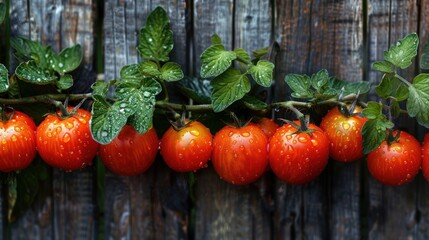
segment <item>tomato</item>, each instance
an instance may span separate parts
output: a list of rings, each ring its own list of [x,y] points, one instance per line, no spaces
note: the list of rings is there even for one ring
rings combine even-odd
[[[367,120],[366,118],[355,115],[348,117],[342,114],[336,106],[328,112],[326,116],[322,120],[320,126],[323,130],[330,141],[330,146],[329,150],[330,156],[333,160],[344,162],[349,162],[357,160],[364,156],[362,148],[362,138],[361,129]],[[357,106],[354,110],[354,113],[362,112],[362,108]]]
[[[7,113],[6,116],[11,117],[8,121],[0,122],[0,143],[1,147],[0,156],[0,171],[5,172],[9,172],[24,169],[32,162],[36,154],[36,138],[35,134],[36,126],[33,120],[27,115],[21,112],[15,111],[12,113]]]
[[[297,128],[290,124],[285,124],[277,130],[270,140],[269,161],[271,168],[277,177],[289,184],[302,184],[307,183],[319,176],[326,166],[329,158],[329,139],[320,128],[313,124],[309,124],[308,129],[313,132],[299,132]],[[298,121],[294,122],[299,125]]]
[[[253,124],[249,124],[241,128],[235,128],[230,126],[226,126],[216,133],[213,142],[214,147],[212,155],[212,162],[215,170],[222,179],[232,184],[243,185],[256,181],[266,170],[268,163],[267,145],[268,143],[267,138],[262,130],[257,126]]]
[[[207,165],[207,163],[210,158],[212,150],[212,143],[213,137],[208,128],[198,121],[194,121],[177,131],[171,126],[164,134],[161,140],[160,147],[160,152],[166,164],[175,171],[180,172],[184,172],[195,171]]]
[[[373,177],[383,184],[397,186],[410,182],[417,174],[420,168],[422,160],[420,143],[411,135],[406,132],[401,131],[397,141],[388,145],[387,141],[383,141],[380,146],[368,154],[367,159],[367,164],[369,171]],[[393,133],[396,135],[397,131]]]
[[[62,118],[59,111],[56,115],[52,114],[47,116],[38,127],[36,132],[37,142],[37,149],[42,159],[49,165],[63,170],[70,171],[83,168],[90,164],[98,151],[98,143],[93,139],[90,131],[89,122],[92,114],[82,109],[78,109],[74,115]],[[69,106],[68,111],[71,111],[73,108]]]
[[[99,154],[102,161],[109,170],[116,174],[126,176],[131,176],[140,174],[146,171],[153,163],[157,154],[159,144],[159,140],[156,131],[151,127],[145,134],[139,134],[131,125],[125,125],[121,130],[117,137],[110,143],[105,145],[100,145],[100,149]]]
[[[265,118],[262,118],[256,123],[263,131],[266,134],[267,138],[270,138],[275,132],[279,126],[274,120],[267,118],[263,117]]]
[[[423,174],[426,180],[429,181],[429,133],[427,133],[424,138],[422,146],[422,166],[421,166]]]

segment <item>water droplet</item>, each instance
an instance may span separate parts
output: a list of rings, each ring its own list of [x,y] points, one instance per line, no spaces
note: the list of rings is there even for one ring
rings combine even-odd
[[[343,129],[347,130],[351,128],[349,127],[351,127],[349,123],[346,122],[342,124]]]
[[[152,38],[148,38],[148,41],[151,42],[154,40]]]
[[[235,140],[233,140],[232,143],[234,145],[238,142]]]
[[[179,153],[178,156],[181,160],[183,158],[183,154],[181,153]]]
[[[255,141],[253,139],[249,139],[249,143],[251,144]]]
[[[232,137],[234,133],[231,131],[227,134],[231,137],[231,135]]]
[[[151,95],[149,91],[144,91],[143,94],[144,97],[150,97],[150,95]]]
[[[248,132],[244,132],[240,134],[244,137],[249,137],[250,135],[250,133]]]
[[[69,133],[65,133],[64,138],[63,136],[63,141],[64,143],[68,143],[71,139],[71,137]]]
[[[411,178],[411,174],[407,174],[407,179],[410,179]]]
[[[64,150],[64,145],[61,144],[60,147],[61,150]]]
[[[63,63],[59,62],[61,63],[58,63],[58,67],[61,68],[64,66]]]
[[[312,139],[311,142],[313,146],[317,146],[318,144],[318,142],[314,139]],[[333,145],[332,142],[331,145]]]
[[[101,132],[101,136],[103,137],[107,137],[108,135],[108,133],[106,132]],[[89,137],[87,135],[84,136]]]
[[[21,130],[21,128],[20,128],[17,126],[14,128],[16,132],[20,132]]]
[[[14,133],[11,137],[12,141],[15,142],[17,141],[17,137]]]
[[[302,143],[305,143],[309,140],[306,138],[301,136],[301,137],[298,138],[298,141]]]
[[[238,155],[239,154],[235,153],[233,154],[234,158],[238,158]]]
[[[2,141],[2,144],[6,145],[7,143],[7,142],[4,138]]]
[[[286,138],[287,140],[291,140],[292,139],[292,135],[287,135]]]
[[[194,136],[199,136],[200,134],[201,133],[197,130],[191,130],[190,133]]]
[[[66,121],[65,126],[67,129],[72,129],[74,126],[75,125],[71,122],[67,122]]]
[[[310,158],[306,157],[308,158],[305,158],[305,161],[308,162],[310,161]]]
[[[241,151],[244,151],[245,149],[244,145],[240,145],[239,147]]]

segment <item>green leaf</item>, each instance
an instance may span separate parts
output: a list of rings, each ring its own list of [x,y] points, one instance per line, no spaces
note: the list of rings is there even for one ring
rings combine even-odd
[[[8,91],[9,87],[9,83],[8,72],[7,68],[2,64],[0,64],[0,93],[4,93],[4,92]]]
[[[264,60],[259,60],[256,65],[251,64],[248,70],[252,77],[256,82],[258,84],[261,86],[266,87],[270,87],[272,83],[273,78],[273,74],[274,64],[268,61]]]
[[[90,124],[91,132],[94,140],[102,144],[107,144],[111,142],[119,133],[123,126],[127,123],[127,119],[134,114],[135,110],[133,105],[130,99],[122,99],[117,101],[112,105],[107,104],[102,101],[94,101],[92,109],[92,116]]]
[[[362,129],[363,152],[364,154],[368,154],[369,153],[378,147],[386,138],[387,137],[386,130],[389,129],[393,128],[393,123],[386,119],[384,115],[379,115],[377,118],[373,119],[369,119],[364,125]]]
[[[404,69],[411,65],[413,58],[417,55],[417,51],[419,43],[418,37],[416,33],[411,33],[404,38],[400,40],[394,45],[389,48],[389,50],[384,52],[384,56],[385,60],[390,62],[394,65],[403,69]]]
[[[219,35],[215,34],[213,34],[211,38],[211,41],[212,45],[221,44],[222,44],[222,41]]]
[[[16,69],[15,72],[16,76],[21,80],[35,84],[48,84],[58,79],[54,72],[51,71],[46,69],[41,69],[34,60],[29,60],[31,61],[21,63]]]
[[[204,78],[216,77],[226,71],[231,65],[233,60],[235,60],[237,57],[236,53],[232,51],[226,51],[223,45],[216,44],[218,45],[213,45],[207,48],[201,55],[202,64],[201,69],[201,76]]]
[[[4,2],[1,2],[0,5],[0,24],[2,24],[5,18],[6,12],[6,6]]]
[[[409,86],[409,97],[406,105],[408,113],[411,117],[415,117],[418,123],[424,127],[429,128],[429,74],[418,74],[414,79],[412,85]]]
[[[371,119],[375,119],[382,115],[382,106],[380,103],[374,102],[373,103],[372,101],[367,103],[367,107],[364,109],[363,109],[362,113],[366,118]]]
[[[429,33],[428,33],[426,42],[424,46],[424,48],[421,55],[420,62],[420,68],[423,70],[429,70]]]
[[[261,110],[265,110],[268,106],[266,103],[254,97],[250,96],[246,94],[242,99],[243,102],[246,107],[253,110],[257,111]]]
[[[266,47],[253,51],[253,56],[258,59],[262,57],[267,54],[268,54],[269,48],[271,47]]]
[[[27,61],[33,59],[36,63],[42,67],[47,67],[47,58],[50,57],[53,52],[51,49],[44,46],[39,42],[20,37],[13,37],[10,41],[11,47],[16,51],[15,54],[19,61]]]
[[[312,75],[311,78],[311,84],[315,90],[316,88],[317,92],[320,92],[322,88],[322,87],[326,85],[328,81],[329,77],[328,71],[326,69],[322,69],[317,73]]]
[[[328,88],[333,89],[335,89],[338,93],[342,92],[343,96],[346,96],[352,94],[356,94],[359,92],[360,94],[364,94],[369,92],[370,88],[370,84],[368,82],[360,81],[354,82],[350,82],[338,79],[334,77],[330,77],[328,80],[328,85],[327,83]]]
[[[73,77],[71,75],[67,74],[63,75],[62,75],[59,80],[56,84],[58,88],[64,90],[69,88],[73,86]]]
[[[110,82],[106,82],[102,80],[98,80],[91,86],[92,90],[92,96],[94,100],[102,101],[107,97],[110,85]]]
[[[212,103],[214,112],[219,112],[225,109],[233,103],[238,100],[242,98],[245,94],[249,92],[251,88],[250,83],[246,76],[242,74],[239,70],[235,69],[229,69],[223,73],[219,76],[215,78],[211,81],[212,88]]]
[[[173,34],[170,28],[170,21],[164,9],[160,7],[157,7],[150,13],[147,19],[146,24],[140,31],[139,38],[139,42],[138,49],[142,58],[145,59],[153,60],[156,62],[160,61],[165,62],[169,60],[169,54],[173,48]]]
[[[377,94],[381,97],[385,99],[392,97],[396,99],[396,101],[403,101],[407,99],[408,98],[408,94],[409,92],[407,87],[398,79],[391,75],[389,75],[385,74],[382,79],[382,80],[378,86],[376,86],[375,90]]]
[[[196,102],[200,104],[210,104],[211,102],[211,89],[210,82],[209,80],[193,78],[189,77],[185,77],[185,78],[181,80],[179,84],[177,84],[178,90],[185,96],[192,99]]]
[[[292,74],[287,74],[285,77],[285,81],[287,85],[291,88],[292,92],[292,96],[296,98],[311,98],[313,97],[313,93],[310,88],[311,88],[311,84],[310,77],[306,75]]]
[[[81,63],[83,55],[82,49],[80,44],[73,45],[75,46],[64,48],[58,56],[54,55],[49,59],[50,67],[60,74],[62,75],[68,72],[70,72],[76,69]]]
[[[158,66],[155,62],[151,61],[144,61],[139,64],[140,68],[139,68],[141,72],[142,73],[147,76],[159,77],[161,74],[161,73],[158,68]]]
[[[161,73],[160,77],[161,79],[166,81],[169,82],[181,80],[184,76],[183,72],[180,65],[176,63],[172,62],[167,62],[162,66],[160,71]]]
[[[16,75],[12,75],[9,79],[9,85],[8,90],[7,92],[10,98],[19,98],[21,97],[21,93],[19,84]]]
[[[243,49],[241,48],[237,48],[235,49],[234,50],[234,51],[236,54],[238,60],[244,63],[249,64],[251,61],[250,55]]]
[[[373,70],[379,71],[385,73],[394,73],[395,71],[395,66],[391,63],[387,61],[380,61],[373,63],[373,67],[372,65]]]

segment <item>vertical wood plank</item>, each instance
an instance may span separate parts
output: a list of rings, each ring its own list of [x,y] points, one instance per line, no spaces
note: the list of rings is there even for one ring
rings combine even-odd
[[[368,194],[368,239],[378,239],[382,238],[387,239],[412,239],[416,237],[416,224],[417,180],[400,187],[392,187],[384,186],[376,181],[369,175],[367,188]],[[418,13],[417,1],[409,1],[368,1],[368,39],[369,57],[368,55],[369,67],[374,61],[383,60],[383,51],[387,50],[391,44],[395,43],[409,33],[418,31]],[[396,127],[401,127],[414,134],[414,126],[413,121],[403,120],[396,122]],[[369,81],[375,86],[381,80],[381,74],[369,69],[368,76]],[[410,67],[410,69],[400,72],[404,77],[411,80],[415,73],[415,68]]]
[[[172,172],[162,163],[162,159],[158,158],[155,163],[146,173],[133,177],[121,177],[107,171],[105,178],[106,193],[105,206],[105,238],[110,239],[187,239],[188,189],[185,175]],[[104,38],[105,80],[118,79],[120,70],[125,65],[139,62],[139,55],[136,49],[138,42],[138,34],[150,11],[158,6],[162,6],[166,11],[170,19],[174,37],[173,61],[177,61],[181,65],[185,72],[188,65],[186,54],[188,48],[186,24],[188,20],[186,14],[186,1],[122,1],[110,0],[105,2]]]
[[[199,170],[196,175],[196,214],[195,239],[270,239],[271,233],[269,210],[267,199],[266,179],[262,178],[257,183],[246,186],[234,186],[222,181],[211,166],[206,169]],[[220,36],[227,50],[239,47],[249,51],[269,46],[271,38],[271,7],[269,1],[216,1],[196,0],[194,4],[194,67],[198,76],[200,65],[199,57],[203,50],[211,44],[210,38],[215,32]]]

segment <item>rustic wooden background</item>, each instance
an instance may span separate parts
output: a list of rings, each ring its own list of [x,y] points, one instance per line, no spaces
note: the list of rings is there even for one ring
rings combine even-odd
[[[292,186],[279,181],[269,172],[258,182],[244,187],[232,186],[221,181],[210,166],[195,174],[196,184],[189,185],[189,174],[179,174],[171,171],[159,160],[147,173],[134,177],[121,177],[104,170],[99,163],[81,171],[69,173],[51,169],[52,181],[45,186],[30,209],[14,223],[7,223],[5,186],[0,184],[0,238],[7,239],[348,239],[429,239],[429,185],[420,174],[412,183],[399,187],[385,187],[369,176],[364,160],[349,164],[331,163],[317,180],[304,186]],[[227,48],[241,47],[247,50],[253,50],[270,45],[274,40],[280,44],[280,50],[276,55],[276,82],[272,90],[274,100],[285,100],[288,95],[283,80],[286,73],[313,73],[325,67],[331,74],[350,81],[366,80],[376,84],[382,76],[370,69],[372,62],[383,59],[383,51],[410,32],[418,32],[422,44],[426,42],[429,31],[429,0],[338,0],[334,1],[278,0],[105,0],[8,0],[10,24],[1,27],[1,56],[8,52],[7,37],[21,35],[50,44],[56,50],[79,42],[84,48],[84,66],[80,71],[78,92],[94,80],[97,72],[102,72],[107,80],[117,78],[121,66],[139,61],[136,49],[138,33],[149,12],[157,6],[164,6],[171,20],[175,44],[173,60],[179,62],[187,75],[199,76],[199,55],[209,44],[211,35],[216,32],[222,39]],[[406,120],[397,123],[422,139],[425,130]],[[419,70],[417,60],[405,74],[410,77]]]

